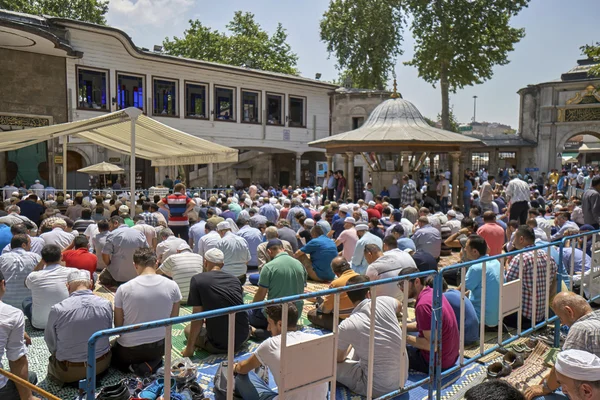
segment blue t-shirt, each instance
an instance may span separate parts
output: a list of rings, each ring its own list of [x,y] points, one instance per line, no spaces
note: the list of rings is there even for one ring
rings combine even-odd
[[[402,250],[409,249],[410,249],[414,252],[416,252],[416,247],[412,239],[403,237],[397,240],[398,249]]]
[[[337,248],[334,241],[324,235],[318,237],[313,239],[300,249],[304,253],[310,255],[313,268],[316,274],[320,279],[329,281],[335,279],[335,275],[331,268],[331,262],[338,254]]]
[[[4,249],[4,247],[11,243],[12,235],[10,227],[6,225],[2,224],[0,224],[0,249]]]
[[[486,263],[486,294],[485,317],[485,325],[492,327],[497,326],[499,319],[499,292],[501,267],[498,260],[491,260]],[[478,317],[481,318],[481,302],[482,280],[482,263],[471,265],[467,271],[465,279],[465,289],[470,291],[469,298],[474,306]]]
[[[474,306],[469,299],[465,297],[465,307],[464,340],[465,344],[475,343],[479,341],[479,321]],[[450,304],[456,317],[457,323],[460,330],[460,306],[461,292],[454,289],[444,292],[444,296]]]

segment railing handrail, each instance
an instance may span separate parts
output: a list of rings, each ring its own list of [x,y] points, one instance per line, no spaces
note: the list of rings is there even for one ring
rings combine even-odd
[[[42,389],[28,381],[10,372],[0,368],[0,374],[13,381],[16,385],[20,385],[24,386],[28,388],[34,392],[39,394],[50,400],[61,400],[61,399]]]

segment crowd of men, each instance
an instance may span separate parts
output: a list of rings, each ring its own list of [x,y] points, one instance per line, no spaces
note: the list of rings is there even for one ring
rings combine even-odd
[[[584,190],[582,198],[569,197],[555,187],[554,172],[533,184],[516,174],[498,180],[486,173],[465,172],[464,207],[450,203],[451,189],[447,170],[422,183],[405,174],[377,196],[369,182],[359,199],[344,198],[347,183],[341,171],[329,173],[321,187],[307,189],[251,187],[219,192],[205,200],[178,182],[172,192],[163,198],[76,194],[73,199],[59,194],[39,196],[33,191],[12,193],[0,208],[0,350],[6,353],[11,371],[35,383],[35,376],[28,373],[25,317],[34,329],[42,330],[50,353],[47,377],[62,384],[72,384],[85,377],[87,340],[95,331],[178,316],[180,304],[190,305],[195,313],[243,304],[244,284],[257,284],[253,302],[302,294],[308,279],[336,288],[425,271],[437,271],[443,258],[459,252],[456,259],[473,261],[556,241],[573,234],[600,228],[600,175],[597,168],[586,173],[581,183]],[[600,349],[590,337],[600,337],[600,315],[583,306],[588,301],[570,292],[546,299],[546,281],[556,289],[558,273],[568,276],[572,264],[577,275],[568,282],[576,293],[590,294],[584,278],[591,268],[591,241],[575,240],[574,246],[556,247],[488,261],[470,265],[465,274],[464,314],[461,319],[460,269],[443,270],[445,288],[442,298],[442,369],[454,367],[459,354],[461,321],[464,317],[464,343],[479,342],[480,320],[487,330],[497,331],[500,325],[525,329],[542,321],[549,306],[571,330],[571,348],[600,356]],[[401,364],[428,373],[433,305],[433,280],[430,276],[409,280],[408,289],[395,283],[378,286],[375,323],[373,395],[379,396],[399,388]],[[263,341],[253,356],[235,365],[236,386],[244,398],[276,396],[253,371],[262,364],[270,368],[278,382],[281,324],[288,324],[288,345],[312,340],[315,336],[298,330],[298,321],[307,303],[301,301],[237,314],[234,344],[236,351],[251,337]],[[330,330],[339,325],[337,380],[358,394],[366,395],[371,309],[370,290],[362,289],[341,294],[338,320],[334,320],[334,295],[317,300],[306,316],[313,325]],[[164,329],[153,329],[122,334],[111,346],[105,337],[96,347],[97,374],[112,366],[144,376],[161,365],[165,349]],[[184,331],[188,341],[183,356],[192,356],[197,348],[214,354],[228,351],[228,316],[190,322]],[[498,312],[500,284],[522,278],[521,320],[516,312],[502,319]],[[407,360],[401,360],[402,335],[398,320],[404,295],[415,300],[415,319],[407,325]],[[557,389],[570,371],[557,365],[541,386],[528,389],[528,399]],[[32,398],[32,392],[0,377],[0,399]],[[114,304],[92,293],[96,282],[116,290]],[[325,398],[327,385],[305,389],[309,398]],[[288,307],[288,321],[282,321],[283,307]],[[580,185],[578,174],[573,182],[562,183]],[[485,302],[482,290],[485,278]]]

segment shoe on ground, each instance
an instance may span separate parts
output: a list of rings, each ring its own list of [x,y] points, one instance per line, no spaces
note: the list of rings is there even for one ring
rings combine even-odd
[[[131,396],[127,384],[127,380],[125,379],[114,385],[109,386],[102,388],[96,399],[99,400],[129,400]]]
[[[512,372],[512,368],[508,365],[502,362],[496,362],[488,366],[487,370],[487,374],[488,378],[493,379],[499,378],[507,376]]]
[[[504,355],[503,360],[504,363],[510,366],[513,370],[520,367],[524,364],[524,359],[523,355],[513,352],[509,352]]]
[[[203,391],[199,384],[196,382],[191,382],[180,391],[185,400],[201,400],[205,399]]]
[[[155,400],[162,394],[164,387],[164,379],[158,379],[154,381],[139,393],[138,396],[140,399]]]

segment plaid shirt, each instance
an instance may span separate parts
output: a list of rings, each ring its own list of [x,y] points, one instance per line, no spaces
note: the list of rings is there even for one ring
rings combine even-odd
[[[600,310],[597,310],[579,318],[570,328],[563,346],[563,350],[574,349],[586,351],[596,355],[600,357]]]
[[[547,263],[550,262],[550,273],[551,279],[555,278],[557,274],[557,266],[553,259],[548,257],[546,251],[539,249],[537,251],[537,286],[536,309],[536,324],[545,318],[545,309],[549,306],[548,301],[545,297],[546,295],[546,275]],[[531,250],[530,252],[522,253],[523,261],[522,301],[522,316],[532,320],[533,301],[534,263],[534,255]],[[510,282],[519,278],[519,259],[521,255],[517,255],[511,261],[506,276],[506,282]]]
[[[153,227],[159,226],[157,217],[155,216],[151,213],[147,211],[144,212],[139,215],[142,216],[144,218],[144,222],[148,225],[149,225]]]
[[[404,185],[403,186],[401,192],[401,204],[404,205],[414,205],[415,200],[417,192],[415,187],[408,183]]]

